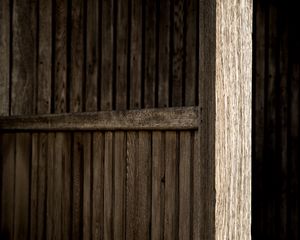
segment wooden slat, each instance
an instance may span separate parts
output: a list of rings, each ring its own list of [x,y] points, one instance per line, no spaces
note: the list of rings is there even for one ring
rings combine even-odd
[[[158,63],[159,61],[157,72],[158,70],[158,107],[168,107],[170,98],[169,93],[170,68],[170,11],[170,0],[166,0],[164,1],[159,1],[159,44],[158,49],[159,47],[159,52]]]
[[[55,21],[55,37],[54,41],[55,49],[53,49],[54,59],[54,93],[52,93],[54,96],[54,112],[59,113],[66,112],[67,108],[67,48],[67,18],[68,0],[60,0],[55,2],[55,7],[54,11]]]
[[[116,48],[116,91],[115,95],[116,99],[116,110],[125,110],[127,107],[127,86],[128,72],[127,74],[128,66],[128,40],[129,42],[128,35],[128,31],[129,27],[128,25],[129,21],[128,10],[128,6],[129,0],[118,0],[117,3],[117,34],[116,39],[117,37]]]
[[[130,45],[131,43],[130,54],[130,101],[129,105],[130,109],[137,109],[141,107],[141,91],[142,63],[142,4],[143,0],[131,0],[131,34]]]
[[[62,165],[62,191],[61,195],[62,201],[61,223],[62,223],[61,229],[62,233],[62,239],[66,239],[70,237],[71,235],[71,181],[72,183],[71,174],[72,170],[71,169],[72,162],[71,161],[71,142],[72,144],[71,137],[71,133],[58,133],[60,132],[56,133],[57,141],[62,145],[61,147],[61,151],[58,156],[58,161],[61,161]]]
[[[46,178],[47,174],[48,146],[48,137],[47,133],[40,133],[38,136],[38,145],[35,147],[38,148],[38,168],[37,195],[37,230],[37,239],[44,239],[46,235],[46,228],[45,224],[46,212],[45,206],[46,208]]]
[[[103,200],[104,194],[104,133],[100,132],[94,132],[93,135],[92,151],[93,158],[92,167],[93,165],[92,172],[92,210],[93,208],[92,215],[92,240],[98,240],[103,239],[104,219],[104,198]]]
[[[0,168],[2,171],[0,176],[2,177],[1,182],[0,180],[1,186],[1,200],[0,223],[0,227],[1,237],[8,239],[13,239],[14,229],[14,204],[15,194],[14,190],[15,180],[15,170],[16,138],[16,134],[1,134],[0,139],[0,144],[1,142],[0,149],[1,149],[0,154],[1,163]]]
[[[192,178],[192,207],[191,212],[192,218],[191,216],[192,226],[192,239],[200,239],[201,233],[200,233],[202,221],[201,223],[201,213],[199,210],[201,207],[201,202],[198,200],[201,199],[201,190],[199,186],[201,186],[201,178],[199,177],[201,173],[201,162],[199,156],[199,135],[196,131],[193,135],[193,147],[192,151],[193,157],[192,166],[191,164],[192,172],[191,174]]]
[[[46,113],[50,113],[51,107],[51,93],[52,71],[52,0],[46,0],[39,2],[38,16],[39,14],[38,37],[38,63],[37,68],[38,72],[36,89],[37,87],[37,113],[39,114]]]
[[[75,131],[72,146],[73,144],[72,167],[72,173],[73,171],[72,178],[72,239],[81,239],[83,235],[82,236],[83,231],[82,224],[82,182],[81,183],[82,179],[83,154],[83,133],[80,133],[76,132]]]
[[[36,83],[36,54],[37,50],[36,35],[36,1],[29,1],[25,2],[21,1],[14,1],[13,10],[13,25],[12,32],[13,36],[12,43],[12,71],[11,102],[11,114],[14,115],[26,114],[24,115],[33,114],[35,111],[36,100],[34,88]]]
[[[113,98],[113,60],[114,32],[114,25],[113,27],[114,19],[114,0],[107,0],[102,2],[102,39],[101,41],[102,45],[101,50],[102,48],[101,71],[101,110],[111,110],[113,105],[112,96]]]
[[[126,111],[118,111],[91,113],[63,114],[58,114],[35,116],[2,117],[0,117],[0,129],[5,130],[52,130],[50,131],[59,130],[123,130],[121,129],[130,130],[146,130],[183,129],[197,129],[197,109],[193,107],[189,107],[187,108],[177,108],[155,109],[150,109]]]
[[[54,192],[55,191],[54,186],[55,183],[54,174],[55,150],[55,133],[49,133],[48,136],[47,157],[47,184],[46,205],[46,239],[51,239],[53,238],[54,222],[55,221],[54,216],[55,209],[54,200],[55,197]]]
[[[79,112],[83,110],[83,98],[82,94],[83,92],[82,87],[83,89],[84,73],[84,28],[85,30],[84,21],[84,0],[73,0],[71,10],[72,8],[71,27],[71,62],[70,90],[70,112]]]
[[[105,136],[105,144],[104,149],[105,153],[104,158],[104,226],[103,224],[104,232],[104,239],[112,239],[113,237],[113,228],[112,230],[113,224],[113,133],[111,132],[106,132],[104,138]]]
[[[92,136],[90,132],[86,132],[88,133],[83,133],[83,176],[81,180],[82,182],[83,180],[82,186],[83,184],[83,210],[82,208],[83,214],[83,239],[91,239],[91,233],[92,225],[91,221],[92,217],[92,211],[91,190],[92,178],[91,180],[92,172],[91,174],[92,166],[92,161],[91,157],[92,157],[91,153],[92,147]]]
[[[151,240],[158,240],[163,238],[164,230],[163,225],[164,227],[164,194],[165,184],[164,186],[165,178],[165,133],[158,131],[154,131],[152,134],[152,191],[151,195],[152,199],[151,220]]]
[[[31,175],[30,180],[30,239],[37,239],[38,223],[38,218],[37,214],[38,210],[38,178],[39,170],[38,172],[39,153],[38,148],[39,150],[39,134],[37,133],[33,133],[32,136],[31,164],[30,175]]]
[[[131,132],[127,132],[127,146],[126,144],[127,151],[126,182],[126,239],[135,239],[138,229],[138,224],[136,215],[138,206],[137,203],[137,165],[139,157],[138,152],[138,132],[134,132],[130,131]]]
[[[102,29],[99,26],[99,1],[95,0],[87,1],[87,12],[86,41],[86,74],[85,72],[86,79],[85,100],[84,98],[85,104],[85,111],[97,111],[98,103],[98,87],[99,65],[99,29]]]
[[[10,12],[11,1],[5,0],[0,2],[0,38],[0,107],[0,115],[9,115],[9,104],[10,99],[9,95],[10,89],[9,90],[10,80],[10,43],[11,39],[10,28],[10,17],[11,10]]]
[[[156,66],[156,6],[156,1],[148,0],[144,2],[145,14],[144,18],[145,24],[144,22],[145,27],[144,31],[145,37],[144,70],[144,105],[143,107],[147,108],[155,106],[155,100]]]
[[[114,191],[113,196],[114,194],[113,219],[113,223],[114,239],[120,239],[124,238],[125,234],[125,191],[126,185],[125,187],[126,179],[126,136],[125,132],[117,131],[114,135],[114,165],[113,169],[114,173]]]
[[[14,239],[27,239],[29,232],[29,225],[28,221],[29,217],[29,213],[30,185],[30,164],[31,158],[30,160],[31,150],[31,134],[27,133],[18,133],[16,136],[16,143],[15,176],[15,203],[14,208],[15,206],[14,215]]]
[[[186,6],[186,28],[184,37],[185,39],[185,54],[186,54],[184,63],[185,85],[185,102],[185,106],[196,106],[196,80],[197,82],[196,74],[198,66],[197,58],[198,53],[197,44],[197,33],[198,35],[197,27],[197,23],[198,19],[197,18],[197,0],[188,0],[185,2]]]
[[[178,235],[178,162],[177,153],[178,149],[177,134],[175,131],[166,131],[166,143],[165,147],[166,151],[165,160],[165,205],[164,231],[164,239],[168,240],[175,239]]]
[[[149,239],[150,235],[151,207],[151,158],[151,132],[139,131],[138,134],[138,159],[136,162],[136,189],[137,193],[136,198],[136,232],[135,239]]]
[[[172,67],[172,106],[174,107],[183,106],[183,93],[182,89],[183,83],[183,64],[184,50],[183,41],[184,35],[183,37],[184,21],[184,0],[174,0],[173,12],[170,13],[173,14],[173,30],[172,28],[173,34],[173,45],[172,53],[173,51],[172,62],[173,66]]]
[[[179,135],[180,141],[179,148],[180,152],[179,167],[179,239],[190,239],[191,234],[190,229],[191,231],[191,167],[192,149],[191,132],[183,131]]]

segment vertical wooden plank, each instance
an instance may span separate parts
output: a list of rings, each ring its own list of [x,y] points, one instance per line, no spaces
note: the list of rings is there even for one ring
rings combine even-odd
[[[185,106],[194,106],[196,102],[196,81],[199,79],[196,79],[196,74],[198,66],[196,61],[198,52],[197,48],[197,32],[198,34],[197,27],[197,0],[188,0],[185,2],[186,6],[186,14],[185,12],[186,19],[185,39],[185,47],[184,45],[185,51],[184,67],[185,83]]]
[[[54,175],[55,149],[55,133],[48,133],[48,137],[47,156],[47,183],[46,204],[46,239],[53,239],[54,225],[54,214],[55,210],[54,199],[55,198],[54,193],[55,190],[54,187],[55,182]]]
[[[104,194],[104,134],[100,132],[93,132],[92,152],[93,156],[92,163],[92,203],[92,240],[98,240],[103,239],[104,219],[104,198],[103,200]]]
[[[182,106],[183,94],[182,90],[183,82],[183,60],[184,48],[183,43],[184,35],[183,37],[184,17],[184,0],[174,0],[174,8],[173,17],[174,18],[173,23],[173,48],[172,65],[173,63],[172,72],[172,106],[176,107],[177,106]]]
[[[54,107],[54,111],[58,113],[66,112],[67,108],[67,101],[66,97],[67,93],[67,18],[68,0],[55,0],[54,16],[55,20],[55,40],[54,44],[56,49],[53,49],[54,53],[54,78],[55,84],[54,82],[55,93],[51,93],[55,95],[54,103],[55,101]]]
[[[145,17],[144,15],[145,23],[145,38],[144,69],[144,108],[154,107],[155,103],[155,85],[156,79],[155,81],[156,75],[156,1],[148,0],[144,2],[145,6]]]
[[[83,0],[72,0],[72,18],[71,23],[72,21],[71,34],[71,60],[70,93],[70,112],[78,112],[82,111],[83,106],[82,97],[83,90],[82,92],[84,77],[84,29],[85,29],[84,22],[84,17],[85,13],[84,2]]]
[[[105,141],[104,170],[104,238],[105,240],[112,239],[113,237],[113,228],[112,230],[113,222],[113,133],[111,132],[105,132]]]
[[[117,34],[116,39],[117,37],[116,48],[117,46],[116,53],[116,62],[117,60],[116,67],[116,108],[119,110],[123,110],[127,108],[127,88],[128,72],[127,74],[128,66],[128,60],[127,62],[128,56],[128,32],[129,26],[128,28],[129,18],[128,14],[129,6],[129,0],[117,0]]]
[[[61,143],[61,151],[57,161],[61,161],[62,165],[62,186],[61,191],[62,189],[61,198],[62,203],[61,208],[62,212],[61,213],[62,218],[61,221],[62,226],[61,227],[62,235],[62,239],[66,239],[70,237],[71,235],[71,180],[71,171],[72,173],[71,166],[71,133],[58,133],[60,132],[56,133],[57,139],[57,141]]]
[[[37,233],[37,239],[44,239],[46,235],[46,228],[45,224],[46,212],[45,206],[46,208],[46,181],[47,171],[48,151],[48,134],[46,133],[40,133],[38,136],[38,145],[36,146],[38,149],[38,174],[37,184],[37,229],[36,235]]]
[[[37,53],[36,44],[36,1],[27,1],[27,2],[16,0],[13,6],[13,21],[12,58],[12,78],[11,113],[12,115],[25,114],[31,114],[35,112],[35,106],[36,102],[34,88],[36,81],[36,51]]]
[[[130,0],[131,2],[131,17],[131,35],[130,44],[131,48],[130,49],[130,97],[130,109],[137,109],[141,107],[141,91],[142,65],[142,0]]]
[[[0,2],[0,107],[0,115],[6,116],[9,115],[9,104],[10,99],[9,95],[10,89],[9,90],[10,82],[10,48],[11,34],[10,13],[11,1],[5,0]]]
[[[159,55],[158,60],[159,64],[158,65],[158,85],[159,83],[158,90],[158,107],[169,107],[169,91],[170,69],[170,30],[171,32],[170,25],[170,9],[171,7],[170,0],[166,0],[164,1],[159,1]]]
[[[15,191],[14,193],[15,177],[15,164],[16,142],[16,134],[6,134],[2,133],[0,137],[0,142],[1,152],[0,150],[1,168],[2,172],[1,175],[2,179],[1,180],[1,200],[0,223],[1,223],[0,228],[1,236],[5,239],[13,239],[14,229],[14,197]]]
[[[268,20],[268,30],[267,63],[268,76],[266,86],[266,133],[267,135],[265,139],[266,149],[268,157],[265,157],[265,162],[264,171],[267,170],[269,174],[265,175],[265,182],[268,187],[267,197],[267,201],[265,207],[267,208],[266,215],[266,220],[267,226],[265,226],[264,230],[268,237],[272,238],[276,237],[275,231],[276,227],[272,220],[276,218],[277,206],[277,185],[272,184],[274,179],[278,179],[276,175],[278,159],[277,157],[276,142],[276,133],[277,121],[276,117],[277,95],[277,82],[278,78],[277,65],[278,36],[277,27],[278,22],[276,5],[270,3],[269,7]]]
[[[92,167],[91,150],[91,144],[92,144],[91,140],[92,135],[88,132],[84,133],[83,134],[83,179],[82,177],[83,185],[83,239],[91,239],[91,233],[92,225],[91,218],[92,214],[91,189],[92,180],[91,178],[92,174],[91,173]]]
[[[80,239],[83,237],[82,232],[83,229],[82,226],[82,177],[83,155],[83,133],[77,132],[74,133],[73,148],[73,167],[72,172],[73,170],[72,189],[72,238],[75,239]]]
[[[37,239],[38,223],[38,215],[37,217],[38,211],[38,182],[39,184],[38,177],[39,171],[38,167],[39,157],[39,134],[37,133],[33,133],[32,136],[32,146],[31,163],[30,176],[31,174],[30,181],[30,239]]]
[[[138,159],[136,168],[137,180],[136,178],[137,197],[136,195],[137,201],[136,203],[137,207],[136,212],[137,222],[136,221],[137,226],[136,239],[149,239],[150,235],[151,209],[151,159],[152,158],[151,153],[151,132],[143,131],[139,131],[138,138]]]
[[[98,80],[99,68],[98,70],[99,62],[99,25],[98,27],[99,21],[99,1],[95,0],[87,1],[87,12],[86,41],[86,81],[85,98],[86,96],[85,103],[85,111],[97,111],[98,101]]]
[[[14,239],[27,239],[29,235],[29,226],[28,222],[29,216],[29,210],[30,202],[29,204],[30,194],[30,164],[31,158],[30,160],[31,154],[31,134],[27,133],[18,133],[16,136],[16,157],[15,168],[16,166],[15,173],[15,200],[14,223]]]
[[[166,152],[165,159],[166,163],[165,168],[165,204],[164,235],[164,239],[176,239],[178,236],[178,176],[177,174],[178,168],[177,149],[178,151],[177,134],[175,131],[166,131]]]
[[[117,131],[116,133],[115,131],[114,142],[114,194],[113,221],[114,239],[123,239],[125,236],[125,200],[126,166],[126,137],[125,132]]]
[[[152,191],[151,198],[152,196],[151,222],[151,240],[158,240],[163,238],[164,231],[163,227],[164,225],[164,197],[165,167],[165,134],[159,131],[154,131],[152,139],[152,155],[153,153],[152,160]]]
[[[254,17],[255,23],[255,48],[254,70],[255,75],[253,76],[254,92],[254,106],[253,119],[254,117],[253,140],[253,179],[253,222],[253,237],[258,237],[263,235],[264,230],[263,221],[264,223],[263,213],[265,208],[263,206],[263,197],[264,193],[263,188],[263,172],[264,150],[265,106],[265,66],[266,62],[265,47],[266,30],[265,21],[265,4],[260,1],[256,1],[255,18]]]
[[[192,151],[191,133],[187,131],[182,131],[179,136],[180,138],[180,143],[179,150],[180,148],[179,171],[179,239],[190,239],[191,234],[190,229],[191,231],[191,157]]]
[[[114,36],[113,38],[114,30],[114,25],[113,27],[114,19],[114,0],[104,0],[102,4],[102,39],[101,43],[102,43],[101,78],[101,110],[111,110],[112,108],[113,100],[112,102],[113,92],[113,56]]]
[[[62,198],[63,184],[62,180],[63,172],[63,157],[65,145],[64,140],[63,133],[55,133],[55,140],[53,148],[54,148],[54,154],[53,171],[52,175],[53,179],[53,207],[54,205],[53,212],[53,228],[52,237],[55,239],[61,239],[62,237]]]
[[[126,187],[126,239],[135,239],[138,229],[137,208],[138,210],[137,199],[137,163],[139,158],[138,151],[138,132],[134,132],[130,131],[131,132],[127,132],[127,156]]]
[[[287,123],[288,115],[287,111],[288,107],[288,90],[287,86],[288,78],[288,42],[287,21],[283,14],[284,14],[284,10],[280,10],[279,15],[279,45],[279,55],[278,64],[280,65],[278,70],[279,71],[279,87],[278,92],[279,96],[278,105],[278,113],[279,121],[278,125],[280,130],[278,138],[278,147],[279,145],[278,153],[280,162],[278,164],[279,169],[280,185],[280,193],[279,200],[280,216],[279,225],[278,229],[280,229],[280,239],[286,239],[287,235],[288,221],[287,222],[288,195],[287,191],[288,183],[287,179],[288,175],[288,136]],[[281,4],[278,6],[279,10],[282,6]]]
[[[202,223],[201,220],[201,212],[199,211],[201,208],[201,202],[200,200],[202,196],[201,195],[201,190],[199,186],[201,186],[201,178],[199,177],[201,173],[201,164],[199,156],[199,136],[197,130],[193,135],[193,144],[192,149],[193,159],[191,169],[192,167],[192,207],[191,212],[192,218],[191,216],[192,226],[192,239],[200,239],[201,233],[200,234],[201,227],[200,227]]]
[[[52,0],[39,1],[38,18],[39,16],[38,29],[39,32],[38,37],[38,63],[37,67],[38,71],[38,76],[36,88],[37,88],[37,113],[50,113],[51,107],[51,93],[52,71]]]
[[[300,97],[299,90],[300,66],[300,64],[294,61],[291,65],[291,69],[290,96],[290,121],[289,125],[290,127],[289,133],[290,135],[290,172],[289,170],[290,178],[290,199],[289,206],[290,204],[289,216],[289,220],[290,224],[289,229],[289,236],[291,239],[295,239],[299,238],[300,233],[298,227],[295,227],[299,225],[299,209],[299,165],[299,148],[300,142],[299,140],[300,126],[299,118],[300,120],[299,101]],[[292,60],[295,61],[295,59]]]

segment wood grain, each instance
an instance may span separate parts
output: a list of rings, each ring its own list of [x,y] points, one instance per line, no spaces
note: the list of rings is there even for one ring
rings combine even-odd
[[[68,0],[55,1],[55,14],[54,12],[55,20],[55,29],[54,44],[55,48],[53,53],[55,57],[54,60],[54,93],[52,93],[54,96],[54,107],[53,111],[57,113],[66,112],[67,110],[67,60],[67,32],[68,34],[67,28],[68,4]]]
[[[13,36],[12,43],[12,73],[11,99],[11,115],[18,115],[23,114],[27,115],[35,113],[36,101],[36,91],[33,89],[36,85],[36,54],[37,50],[36,31],[36,1],[25,2],[21,1],[14,1],[13,10],[13,25],[12,32]]]
[[[99,69],[100,63],[99,65],[99,60],[101,56],[99,56],[100,51],[99,40],[99,36],[100,36],[99,32],[101,28],[99,25],[101,15],[99,15],[99,1],[95,0],[86,2],[87,8],[86,45],[86,65],[85,67],[86,71],[85,76],[86,80],[85,99],[84,98],[85,106],[85,111],[97,111],[98,107],[98,80],[100,71]]]
[[[92,164],[93,168],[92,169],[92,210],[93,208],[92,215],[92,239],[103,239],[104,229],[104,220],[103,216],[104,208],[104,133],[100,132],[94,132],[92,136],[93,143],[92,148],[93,161]]]
[[[39,2],[38,17],[39,20],[38,25],[38,56],[37,63],[38,61],[37,69],[38,73],[37,78],[37,113],[50,113],[51,109],[51,99],[52,69],[52,28],[52,2],[53,1],[49,0]]]
[[[10,43],[11,39],[10,28],[10,18],[11,10],[10,12],[11,2],[8,0],[4,0],[6,1],[1,1],[0,6],[0,107],[0,115],[9,115],[10,99],[9,95],[10,91],[9,87],[10,87],[10,50]]]
[[[29,210],[30,202],[29,204],[30,194],[30,164],[31,158],[30,160],[31,150],[31,134],[27,133],[18,133],[16,136],[16,144],[15,167],[15,199],[14,208],[15,206],[14,215],[14,233],[13,235],[14,239],[27,239],[29,232],[29,225],[28,221],[29,217]]]
[[[47,130],[53,131],[58,130],[62,131],[71,130],[125,130],[123,129],[132,130],[150,130],[157,129],[155,130],[178,129],[197,129],[197,109],[193,107],[188,108],[177,108],[155,109],[150,109],[126,111],[105,111],[94,113],[61,114],[56,114],[36,116],[0,117],[0,127],[3,131],[7,130]]]
[[[1,165],[1,196],[0,227],[1,237],[9,239],[13,239],[14,229],[14,210],[15,194],[14,190],[15,180],[15,170],[16,138],[16,134],[1,134],[0,138],[1,146],[0,144],[1,149],[0,153]]]

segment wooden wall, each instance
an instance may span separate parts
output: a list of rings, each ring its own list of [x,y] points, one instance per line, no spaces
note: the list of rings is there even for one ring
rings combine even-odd
[[[11,117],[18,115],[33,116],[43,114],[53,114],[151,108],[198,106],[199,30],[198,24],[199,4],[197,0],[156,1],[128,0],[46,0],[42,1],[0,0],[0,115]],[[199,190],[199,164],[196,148],[198,139],[196,130],[158,131],[125,131],[16,131],[0,133],[0,169],[1,203],[0,220],[1,238],[14,239],[192,239],[199,239]]]
[[[90,111],[120,109],[135,109],[151,107],[193,106],[198,104],[198,79],[199,51],[198,0],[155,1],[127,0],[105,0],[101,1],[65,0],[26,1],[22,0],[11,1],[7,0],[2,0],[0,7],[0,41],[1,115],[11,115]]]
[[[299,179],[300,119],[299,110],[300,96],[299,92],[300,84],[300,52],[299,23],[300,19],[296,1],[270,1],[256,0],[254,14],[254,70],[253,123],[253,196],[252,200],[253,208],[253,222],[252,231],[254,239],[299,239],[300,235],[299,228],[300,209],[299,188]]]

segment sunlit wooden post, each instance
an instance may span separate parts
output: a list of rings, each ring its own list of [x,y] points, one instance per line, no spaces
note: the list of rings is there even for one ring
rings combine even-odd
[[[201,200],[199,204],[199,239],[251,239],[251,121],[252,43],[252,0],[200,0],[200,50],[199,111],[200,115],[199,122],[200,175],[199,184]]]

